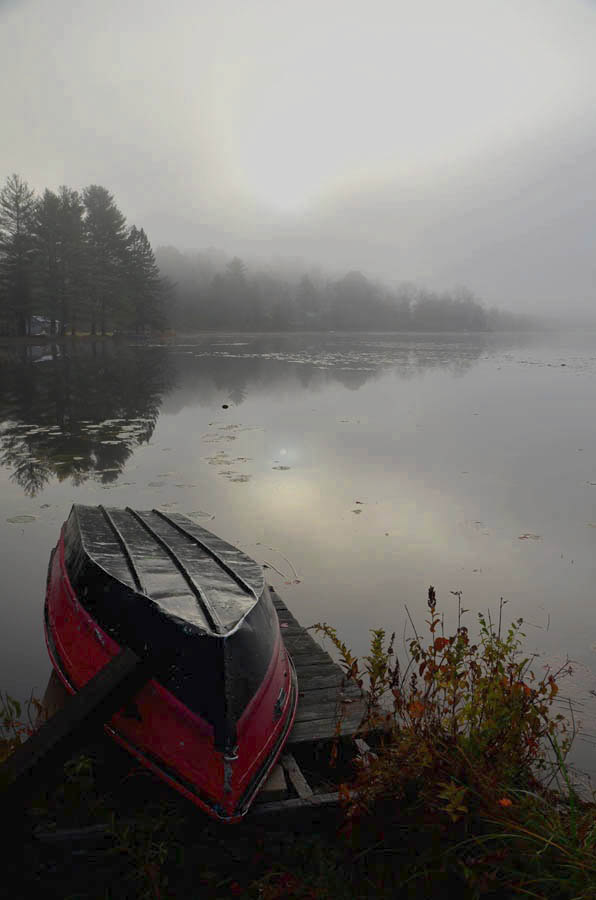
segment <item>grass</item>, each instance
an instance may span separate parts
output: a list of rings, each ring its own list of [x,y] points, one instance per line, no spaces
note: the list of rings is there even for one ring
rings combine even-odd
[[[522,619],[505,626],[503,600],[495,617],[479,615],[474,640],[466,626],[459,592],[457,627],[447,634],[434,589],[429,589],[425,639],[410,619],[413,635],[402,660],[394,650],[395,636],[373,629],[368,655],[358,660],[326,622],[312,627],[334,643],[347,678],[358,684],[367,703],[359,734],[365,737],[373,751],[340,787],[341,805],[339,823],[298,831],[249,824],[221,829],[162,787],[127,760],[124,769],[98,764],[85,754],[66,765],[63,781],[51,795],[40,799],[41,815],[62,823],[109,822],[111,842],[96,858],[93,879],[88,877],[94,856],[86,857],[79,884],[72,858],[66,860],[63,875],[43,876],[45,892],[55,882],[57,896],[93,900],[128,898],[291,898],[470,898],[527,896],[547,900],[585,900],[596,897],[596,804],[577,793],[567,761],[573,735],[563,715],[553,713],[553,704],[569,666],[535,675],[536,659],[523,653]],[[21,722],[23,710],[2,694],[0,755],[10,753],[32,727]]]

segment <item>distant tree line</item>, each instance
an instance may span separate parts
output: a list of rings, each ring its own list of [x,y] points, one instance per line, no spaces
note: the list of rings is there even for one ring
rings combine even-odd
[[[178,330],[211,330],[225,329],[262,331],[311,330],[474,331],[511,330],[535,327],[530,318],[485,307],[467,287],[439,293],[405,283],[392,288],[370,279],[358,271],[352,271],[339,278],[331,279],[315,268],[305,271],[304,265],[280,260],[268,267],[250,267],[238,257],[229,258],[223,251],[212,248],[194,253],[182,253],[174,247],[162,247],[155,250],[160,271],[175,285],[170,310],[171,324]]]
[[[0,329],[5,333],[23,336],[30,334],[37,318],[43,319],[50,333],[63,335],[81,330],[103,335],[116,329],[140,331],[164,326],[164,301],[169,287],[161,277],[149,239],[143,229],[127,223],[109,191],[102,186],[90,185],[79,192],[63,185],[57,192],[46,189],[40,197],[17,174],[9,176],[0,192]]]

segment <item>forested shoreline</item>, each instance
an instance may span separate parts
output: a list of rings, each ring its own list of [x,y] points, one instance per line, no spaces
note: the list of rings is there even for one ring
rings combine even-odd
[[[280,260],[270,263],[247,262],[216,248],[184,253],[173,247],[160,247],[154,252],[144,228],[128,224],[110,191],[99,185],[90,185],[78,191],[62,185],[57,192],[47,189],[39,197],[19,175],[10,175],[0,191],[0,335],[22,337],[42,332],[57,336],[82,334],[105,335],[117,332],[162,332],[169,327],[181,332],[218,330],[253,331],[333,330],[358,331],[489,331],[530,329],[538,324],[528,317],[487,308],[464,286],[448,292],[430,291],[407,282],[390,287],[355,270],[334,277],[300,260]]]

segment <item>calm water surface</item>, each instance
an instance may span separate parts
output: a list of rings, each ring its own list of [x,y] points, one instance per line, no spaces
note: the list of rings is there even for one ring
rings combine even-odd
[[[477,610],[497,609],[503,595],[509,620],[523,615],[529,649],[542,653],[542,665],[571,657],[577,662],[569,690],[584,728],[574,753],[579,766],[596,774],[596,676],[596,610],[594,578],[596,531],[596,334],[509,336],[330,335],[213,335],[182,339],[169,346],[75,345],[0,349],[0,536],[2,649],[0,687],[18,696],[43,692],[50,670],[42,631],[42,609],[48,556],[72,502],[170,509],[187,514],[269,566],[268,575],[302,623],[331,622],[357,653],[365,651],[369,627],[403,631],[406,602],[415,621],[424,624],[427,586],[434,584],[448,621],[456,602],[450,591],[461,590],[471,625]]]

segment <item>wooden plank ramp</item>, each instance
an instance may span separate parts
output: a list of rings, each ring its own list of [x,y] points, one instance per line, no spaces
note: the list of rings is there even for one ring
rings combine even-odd
[[[352,736],[360,723],[366,707],[355,682],[349,682],[341,668],[315,640],[305,628],[299,624],[275,590],[269,586],[271,597],[277,612],[285,645],[292,658],[297,672],[299,696],[296,717],[293,729],[288,740],[288,748],[306,742],[332,740],[338,732],[342,736]]]
[[[279,620],[284,643],[293,660],[297,674],[299,695],[295,722],[287,743],[285,752],[258,796],[249,817],[256,818],[313,811],[336,807],[338,803],[338,792],[318,794],[313,791],[291,751],[308,743],[330,741],[337,737],[351,738],[361,722],[365,709],[365,703],[356,684],[347,680],[343,670],[295,618],[277,592],[268,586]],[[354,745],[355,755],[360,755],[367,746],[364,741],[357,739]],[[285,782],[285,792],[279,788]],[[292,797],[291,790],[298,796]]]

